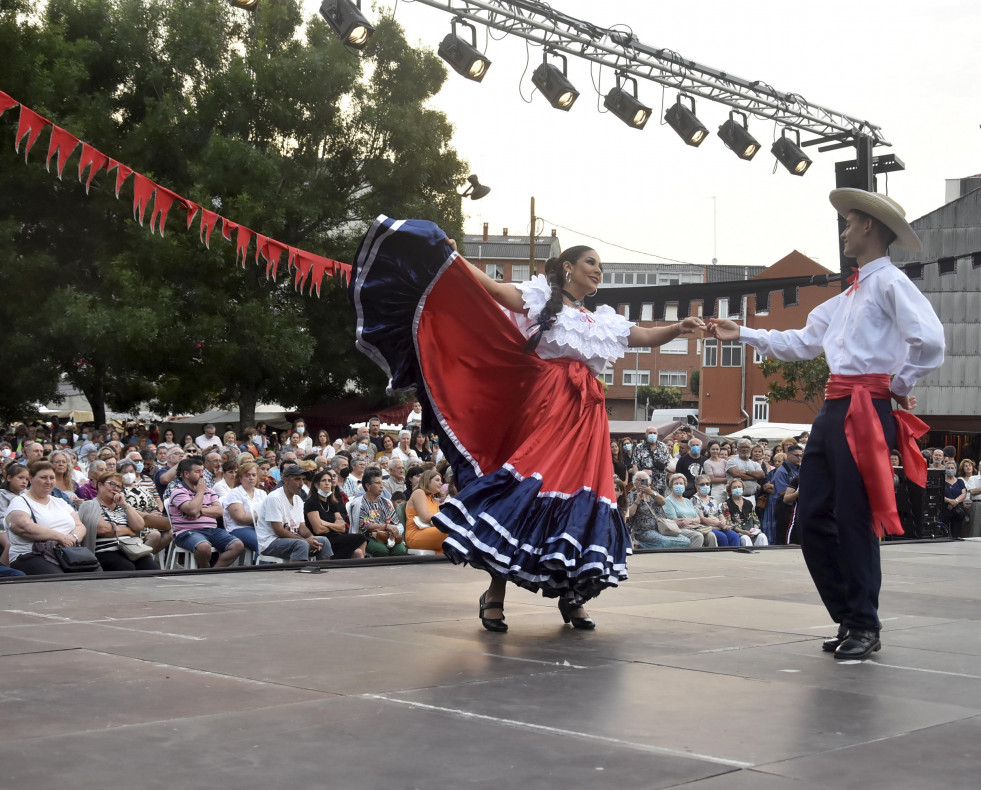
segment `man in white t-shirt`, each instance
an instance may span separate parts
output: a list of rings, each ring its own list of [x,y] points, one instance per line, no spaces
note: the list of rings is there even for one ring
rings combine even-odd
[[[214,449],[220,451],[222,446],[222,441],[216,434],[216,427],[212,424],[207,424],[204,429],[204,433],[195,439],[195,444],[202,450],[202,455],[210,449]]]
[[[744,490],[743,497],[751,502],[755,507],[755,497],[758,487],[762,482],[765,476],[761,465],[751,459],[752,442],[746,438],[741,438],[737,443],[738,456],[729,458],[726,464],[726,471],[728,480],[738,479],[742,481]]]
[[[398,435],[399,441],[398,446],[393,450],[392,457],[400,459],[405,463],[412,461],[418,462],[419,458],[414,449],[410,449],[411,432],[407,430],[401,430]]]
[[[261,554],[278,557],[289,561],[326,560],[332,556],[332,549],[325,536],[315,536],[306,528],[301,492],[304,482],[309,482],[310,474],[296,465],[288,465],[282,469],[282,486],[271,492],[262,504],[256,526],[256,533]]]

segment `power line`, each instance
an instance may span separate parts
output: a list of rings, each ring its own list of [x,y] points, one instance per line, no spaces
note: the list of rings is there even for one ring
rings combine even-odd
[[[584,232],[567,227],[543,217],[537,217],[544,222],[554,226],[578,235],[601,242],[606,245],[614,247],[631,252],[655,258],[674,263],[688,265],[699,265],[690,262],[676,259],[670,257],[626,247],[622,245],[614,243]]]

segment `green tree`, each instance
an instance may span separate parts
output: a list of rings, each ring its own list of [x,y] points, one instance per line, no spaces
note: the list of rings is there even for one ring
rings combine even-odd
[[[647,404],[649,408],[657,409],[672,408],[676,408],[681,406],[683,400],[681,387],[657,386],[643,386],[638,389],[638,402]]]
[[[412,50],[394,19],[382,18],[363,58],[346,51],[319,16],[303,22],[297,0],[263,3],[250,15],[219,0],[52,0],[38,12],[28,0],[0,0],[0,84],[8,93],[111,156],[185,196],[273,239],[340,260],[351,260],[358,238],[377,213],[433,219],[453,234],[461,232],[461,205],[453,187],[467,170],[450,145],[452,129],[444,116],[424,106],[447,76],[433,52]],[[17,351],[21,366],[35,365],[11,391],[0,386],[1,408],[21,408],[32,399],[46,399],[61,374],[81,389],[101,421],[106,404],[123,411],[148,398],[162,409],[184,410],[238,403],[243,422],[251,422],[259,399],[300,407],[350,390],[379,398],[385,379],[353,347],[354,314],[339,283],[324,282],[321,299],[297,296],[281,259],[278,284],[266,280],[264,268],[253,267],[254,243],[245,270],[234,268],[234,247],[221,241],[216,227],[210,251],[182,227],[184,212],[172,208],[166,239],[153,236],[129,217],[130,186],[114,199],[115,173],[98,175],[88,198],[72,177],[59,183],[37,165],[48,138],[43,135],[27,168],[12,159],[0,171],[0,229],[15,254],[0,261],[0,284],[16,283],[18,300],[0,311],[1,320],[30,305],[30,333]],[[15,110],[2,119],[4,134],[16,127]]]
[[[699,395],[700,379],[701,371],[696,369],[692,371],[689,377],[689,388],[693,395],[697,396]]]
[[[758,364],[768,382],[769,390],[767,397],[770,403],[783,401],[803,403],[815,414],[820,410],[824,397],[824,390],[830,374],[825,356],[822,354],[812,360],[787,362],[769,358]]]

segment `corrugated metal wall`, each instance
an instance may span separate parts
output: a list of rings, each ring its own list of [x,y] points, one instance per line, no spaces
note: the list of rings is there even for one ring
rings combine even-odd
[[[971,255],[981,250],[981,190],[976,190],[911,223],[923,243],[923,251],[914,255],[894,246],[891,251],[894,262],[933,261],[943,258],[956,258],[956,273],[940,275],[940,264],[924,265],[921,278],[913,280],[930,301],[944,326],[947,347],[945,362],[938,370],[921,379],[914,392],[919,402],[917,413],[923,415],[966,415],[981,416],[981,267],[976,267]]]

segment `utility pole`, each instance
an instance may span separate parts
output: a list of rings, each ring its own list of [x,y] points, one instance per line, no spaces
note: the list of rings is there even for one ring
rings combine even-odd
[[[530,199],[530,223],[529,246],[529,252],[530,276],[534,276],[537,272],[536,267],[535,238],[535,230],[537,221],[535,207],[535,199],[533,195]]]

